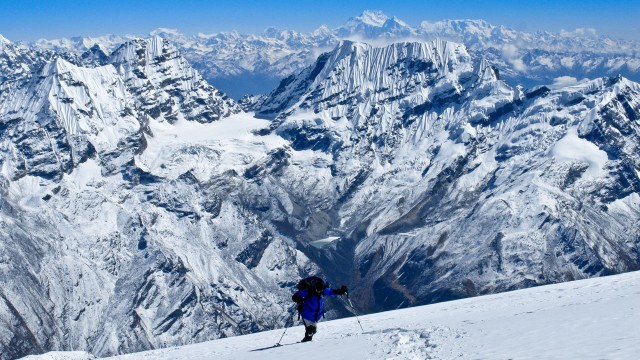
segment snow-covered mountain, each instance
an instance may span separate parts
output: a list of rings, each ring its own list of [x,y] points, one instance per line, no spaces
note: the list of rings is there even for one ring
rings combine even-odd
[[[106,65],[93,68],[79,67],[59,57],[45,63],[38,73],[20,80],[4,82],[0,107],[0,206],[2,298],[0,312],[3,328],[0,338],[0,358],[7,359],[54,349],[84,349],[101,356],[241,334],[283,324],[283,320],[272,316],[287,311],[288,286],[302,274],[314,271],[314,265],[288,240],[260,222],[240,203],[228,200],[230,193],[242,191],[236,180],[247,164],[282,145],[281,139],[251,136],[250,130],[269,125],[241,114],[235,101],[223,97],[202,79],[165,39],[155,38],[127,42],[113,52]]]
[[[291,142],[292,150],[311,151],[318,157],[311,169],[292,164],[278,182],[299,194],[296,203],[305,205],[286,215],[294,219],[305,218],[306,222],[288,221],[280,229],[303,242],[332,234],[342,237],[330,249],[316,254],[319,265],[340,262],[343,266],[327,270],[338,278],[349,277],[361,290],[360,306],[371,311],[449,299],[638,269],[640,262],[637,224],[640,158],[634,146],[639,141],[640,85],[621,77],[597,79],[555,91],[544,87],[525,92],[498,79],[497,71],[485,61],[475,62],[463,45],[436,40],[430,43],[399,43],[380,48],[360,43],[344,42],[301,73],[286,79],[258,107],[257,116],[274,119],[270,129]],[[290,181],[304,170],[305,180]]]
[[[311,359],[339,358],[412,360],[417,359],[580,359],[635,359],[639,350],[637,327],[640,316],[636,310],[640,295],[637,290],[640,285],[640,272],[539,287],[530,289],[362,316],[320,323],[318,332],[311,343],[296,344],[305,330],[301,326],[259,333],[180,347],[161,349],[109,358],[115,360],[133,360],[242,359],[276,360],[299,357],[301,353]],[[51,353],[27,358],[24,360],[93,360],[91,354],[79,353]],[[272,347],[282,337],[282,347]],[[359,329],[358,320],[362,325],[364,333]]]
[[[309,33],[270,28],[259,34],[242,34],[235,32],[225,32],[187,36],[174,29],[161,28],[151,32],[172,41],[210,83],[236,98],[249,94],[266,93],[274,87],[281,78],[291,75],[311,64],[320,53],[330,50],[342,40],[366,41],[379,45],[397,41],[428,41],[440,39],[463,43],[476,60],[485,58],[498,68],[502,77],[514,86],[520,83],[528,87],[545,84],[552,84],[556,78],[565,77],[573,81],[589,78],[622,75],[635,81],[640,81],[640,44],[630,41],[616,40],[600,35],[593,29],[579,29],[557,33],[541,31],[530,33],[488,23],[482,20],[446,20],[435,22],[424,21],[414,26],[378,11],[364,11],[361,15],[351,18],[339,27],[332,29],[324,25]],[[52,50],[66,49],[79,55],[96,43],[107,49],[113,49],[115,44],[127,40],[130,36],[117,37],[109,35],[96,38],[78,38],[34,42],[34,47]]]
[[[239,106],[233,101],[221,95],[200,77],[166,40],[156,37],[148,40],[135,40],[124,44],[112,54],[109,65],[93,68],[83,68],[75,66],[60,57],[45,64],[37,75],[27,79],[19,86],[8,80],[11,91],[3,92],[0,109],[4,122],[4,134],[15,147],[2,164],[12,180],[27,175],[37,175],[57,179],[97,151],[108,168],[120,168],[111,163],[124,152],[131,152],[118,163],[127,163],[146,146],[143,131],[149,132],[148,124],[150,120],[173,123],[180,120],[210,122],[240,111]],[[41,142],[43,138],[51,139],[50,143]]]
[[[634,270],[640,267],[639,235],[640,191],[637,121],[640,117],[640,85],[623,77],[603,77],[560,88],[512,86],[501,77],[503,71],[462,44],[441,40],[400,42],[376,45],[344,40],[303,69],[286,78],[268,95],[243,99],[256,113],[242,113],[239,105],[209,85],[168,39],[167,31],[147,39],[131,39],[111,50],[99,44],[80,55],[7,44],[3,81],[0,85],[0,279],[0,318],[6,326],[0,334],[1,357],[8,358],[52,350],[84,350],[102,356],[183,344],[279,327],[291,320],[290,290],[300,276],[321,272],[334,283],[349,283],[358,310],[372,312]],[[402,32],[402,21],[367,13],[366,26],[383,26]],[[278,41],[295,43],[303,40],[288,32],[278,32]],[[337,305],[329,317],[344,315],[344,309]]]

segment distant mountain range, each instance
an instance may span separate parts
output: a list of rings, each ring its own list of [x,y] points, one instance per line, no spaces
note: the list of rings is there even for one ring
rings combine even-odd
[[[236,99],[249,94],[263,94],[275,87],[280,79],[301,70],[312,63],[319,54],[333,48],[342,40],[363,41],[378,44],[400,41],[428,41],[440,39],[463,43],[476,60],[484,58],[500,70],[500,76],[512,85],[522,84],[526,87],[553,84],[556,78],[562,77],[563,82],[620,74],[635,81],[640,81],[640,46],[637,42],[617,40],[597,35],[594,29],[578,29],[572,32],[553,33],[549,32],[528,33],[501,26],[492,25],[482,20],[446,20],[433,23],[424,21],[417,26],[412,26],[395,17],[390,17],[378,11],[366,11],[334,29],[322,26],[310,33],[270,28],[258,35],[225,32],[187,36],[174,29],[158,29],[151,32],[151,36],[158,35],[172,42],[207,81]],[[79,56],[96,44],[106,53],[135,36],[106,35],[101,37],[79,37],[55,40],[40,40],[27,45],[33,48],[68,52]]]

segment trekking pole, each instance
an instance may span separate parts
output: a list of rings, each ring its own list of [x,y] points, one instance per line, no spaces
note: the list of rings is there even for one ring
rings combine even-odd
[[[285,329],[281,337],[277,343],[275,344],[276,348],[277,346],[281,346],[281,344],[280,343],[286,333],[286,332],[290,326],[285,326]],[[291,308],[291,309],[292,310],[294,307]],[[293,326],[293,325],[294,324],[290,325]],[[296,306],[297,308],[297,305]]]
[[[352,312],[356,318],[358,323],[361,328],[363,334],[365,333],[360,321],[353,305],[349,297],[349,295],[347,291],[346,296],[348,301],[352,309]]]
[[[277,346],[281,346],[281,344],[280,343],[284,336],[288,328],[289,327],[285,327],[285,329],[281,337],[277,343],[275,344],[276,348]]]

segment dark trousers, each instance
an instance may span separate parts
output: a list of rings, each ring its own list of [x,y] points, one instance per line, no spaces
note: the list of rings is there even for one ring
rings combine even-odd
[[[315,333],[316,333],[317,327],[317,322],[313,322],[309,320],[303,318],[303,323],[305,327],[305,336],[303,340],[304,341],[310,341]]]

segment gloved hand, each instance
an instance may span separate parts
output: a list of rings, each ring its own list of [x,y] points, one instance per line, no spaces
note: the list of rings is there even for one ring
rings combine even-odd
[[[305,299],[301,297],[296,294],[295,293],[292,297],[292,300],[297,303],[300,304],[302,304],[304,300]]]
[[[337,295],[343,295],[348,292],[347,286],[343,285],[338,289],[334,289],[333,292]]]

